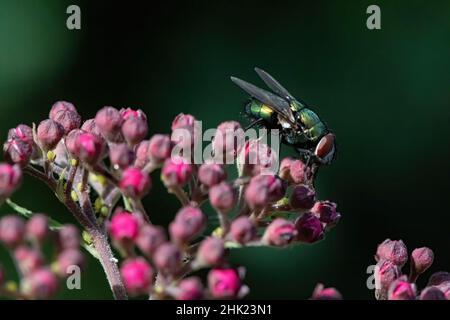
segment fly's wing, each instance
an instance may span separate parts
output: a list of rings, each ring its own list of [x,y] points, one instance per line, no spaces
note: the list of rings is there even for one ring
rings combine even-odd
[[[242,89],[250,95],[261,102],[266,105],[285,118],[291,125],[296,126],[295,119],[289,104],[287,101],[267,91],[257,87],[245,81],[231,76],[231,80]]]
[[[269,88],[283,98],[290,102],[292,101],[296,101],[300,103],[304,106],[304,103],[299,101],[292,96],[275,78],[265,71],[261,69],[256,67],[255,71],[259,76],[265,83]]]

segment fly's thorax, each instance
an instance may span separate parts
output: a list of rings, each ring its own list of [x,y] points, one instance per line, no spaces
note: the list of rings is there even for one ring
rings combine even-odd
[[[319,117],[315,112],[310,109],[306,108],[302,108],[298,113],[298,118],[301,122],[306,130],[313,127],[317,124],[322,122],[321,121]]]
[[[327,128],[323,122],[319,122],[317,123],[308,129],[307,129],[304,131],[306,136],[312,141],[317,141],[321,138],[326,134],[328,133],[328,129]]]

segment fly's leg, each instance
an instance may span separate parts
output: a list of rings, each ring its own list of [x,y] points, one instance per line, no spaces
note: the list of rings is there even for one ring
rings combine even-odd
[[[244,130],[244,132],[255,126],[256,126],[264,122],[264,119],[260,118],[261,119],[257,119],[250,123]]]

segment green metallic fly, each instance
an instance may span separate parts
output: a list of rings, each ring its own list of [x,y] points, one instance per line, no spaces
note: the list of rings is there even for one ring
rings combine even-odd
[[[315,112],[310,109],[305,103],[295,98],[276,80],[271,75],[259,68],[254,68],[259,76],[274,93],[262,89],[235,77],[231,77],[232,81],[251,96],[250,100],[245,107],[245,112],[253,121],[248,128],[257,125],[261,125],[269,129],[279,129],[283,142],[295,148],[304,159],[308,165],[312,164],[316,167],[323,164],[329,164],[335,159],[337,151],[336,148],[335,136],[328,128]]]

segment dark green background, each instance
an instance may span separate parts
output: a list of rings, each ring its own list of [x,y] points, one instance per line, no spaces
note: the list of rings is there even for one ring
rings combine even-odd
[[[387,237],[404,239],[409,248],[425,245],[435,249],[436,259],[431,271],[450,270],[448,197],[450,189],[449,169],[450,63],[450,1],[179,1],[151,2],[145,7],[140,0],[120,3],[93,1],[10,1],[0,0],[0,129],[3,141],[8,129],[21,122],[28,123],[46,118],[52,102],[61,99],[72,101],[85,119],[93,117],[97,109],[105,105],[139,107],[147,112],[151,133],[168,132],[172,118],[180,112],[191,113],[204,121],[204,127],[213,127],[225,120],[239,119],[245,95],[228,80],[233,75],[261,84],[252,70],[255,65],[272,72],[293,93],[310,103],[336,133],[339,145],[338,161],[321,171],[317,183],[320,198],[336,201],[343,216],[341,223],[320,244],[283,250],[269,249],[249,249],[233,252],[232,260],[247,267],[247,282],[251,288],[250,298],[307,298],[318,281],[338,288],[347,299],[372,299],[373,293],[366,288],[366,268],[372,263],[376,245]],[[14,200],[30,208],[48,213],[62,221],[72,221],[68,213],[44,186],[27,178],[24,187],[14,195]],[[92,259],[82,279],[83,291],[65,291],[60,298],[112,298],[99,267]],[[157,183],[144,203],[156,222],[166,224],[177,210],[177,202]],[[78,2],[82,11],[82,31],[66,30],[66,6]],[[383,30],[371,31],[366,28],[366,7],[374,3],[381,5]],[[2,207],[1,214],[11,211],[6,207]]]

